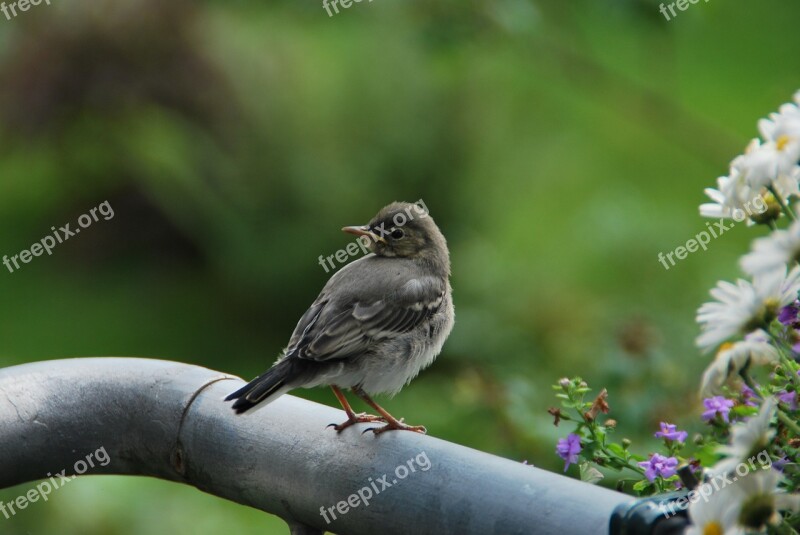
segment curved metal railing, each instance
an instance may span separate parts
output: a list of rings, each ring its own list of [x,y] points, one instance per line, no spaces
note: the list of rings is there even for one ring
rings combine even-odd
[[[289,522],[292,533],[391,534],[511,535],[516,534],[606,534],[613,511],[632,502],[626,495],[431,437],[405,432],[361,435],[366,423],[337,434],[325,426],[345,419],[342,411],[287,395],[251,414],[236,416],[222,398],[240,386],[241,379],[197,366],[158,360],[127,358],[86,358],[39,362],[0,369],[0,488],[38,480],[77,473],[145,475],[183,483],[215,495],[277,515]],[[102,451],[107,455],[107,463],[85,463],[88,453]]]

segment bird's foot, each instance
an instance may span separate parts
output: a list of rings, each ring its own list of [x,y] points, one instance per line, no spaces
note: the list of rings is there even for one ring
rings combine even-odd
[[[383,417],[364,413],[354,413],[348,415],[348,420],[339,424],[331,423],[326,427],[332,427],[339,433],[345,429],[355,424],[360,423],[383,422],[387,421]]]
[[[372,431],[375,436],[377,436],[385,432],[393,430],[403,430],[416,432],[422,434],[426,434],[428,430],[423,426],[413,426],[405,424],[403,418],[396,420],[387,420],[386,426],[374,428],[369,428],[362,432],[362,434],[367,432]]]

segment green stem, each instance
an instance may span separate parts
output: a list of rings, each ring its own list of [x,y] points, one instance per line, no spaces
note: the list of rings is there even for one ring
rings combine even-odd
[[[800,434],[800,426],[784,411],[779,406],[777,410],[778,419],[796,434]],[[763,397],[765,397],[764,393],[760,391],[750,376],[745,372],[740,374],[745,384]]]
[[[789,379],[794,385],[797,391],[800,393],[800,378],[795,370],[795,361],[786,354],[786,350],[791,351],[791,349],[787,348],[783,341],[781,340],[772,333],[770,333],[770,336],[774,342],[774,344],[779,353],[783,367],[786,369]]]
[[[785,356],[783,356],[783,363],[790,377],[790,381],[795,385],[795,388],[800,396],[800,377],[794,369],[794,361],[789,359]]]
[[[778,418],[785,426],[792,430],[795,434],[800,435],[800,426],[787,414],[779,407],[777,411]]]
[[[798,533],[786,520],[782,520],[777,526],[770,526],[768,529],[768,533],[773,533],[777,535],[798,535]]]
[[[600,440],[596,433],[595,426],[596,424],[592,421],[588,420],[578,407],[583,407],[583,397],[576,404],[577,406],[575,410],[588,429],[595,442],[600,445],[601,451],[610,458],[615,458],[624,461],[625,467],[637,473],[641,476],[644,476],[645,472],[642,468],[636,465],[631,465],[626,459],[622,459],[617,455],[607,449],[604,440]]]
[[[602,452],[608,456],[624,461],[626,467],[642,476],[645,474],[645,470],[637,465],[631,465],[628,461],[621,458],[606,448],[604,441],[599,439],[594,428],[595,423],[587,421],[584,417],[584,420],[594,441],[599,444]]]
[[[744,382],[750,389],[759,394],[763,397],[763,395],[758,387],[753,380],[744,368],[739,374]]]
[[[788,204],[776,190],[773,185],[769,185],[768,189],[779,203],[786,216],[793,220],[798,220],[792,209]]]

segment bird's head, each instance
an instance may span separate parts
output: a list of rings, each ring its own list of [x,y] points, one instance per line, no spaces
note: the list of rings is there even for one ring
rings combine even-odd
[[[363,240],[368,240],[370,250],[380,257],[405,257],[442,265],[449,271],[449,255],[445,238],[422,203],[393,202],[382,209],[365,225],[344,227],[342,231],[359,236]]]

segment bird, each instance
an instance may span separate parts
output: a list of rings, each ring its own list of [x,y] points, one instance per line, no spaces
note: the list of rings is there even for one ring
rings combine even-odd
[[[428,431],[421,425],[409,425],[393,416],[371,398],[378,394],[395,395],[438,356],[453,327],[455,318],[450,281],[450,259],[446,240],[422,200],[416,203],[394,202],[384,207],[365,225],[343,227],[342,231],[357,236],[362,245],[368,242],[369,253],[349,263],[333,274],[316,299],[300,319],[287,344],[271,368],[225,398],[239,415],[257,406],[267,404],[293,389],[329,386],[347,415],[345,422],[328,425],[339,433],[357,423],[377,423],[361,433],[372,431],[376,436],[391,430],[406,430],[424,434]],[[355,412],[342,391],[349,390],[376,411],[377,415]]]

